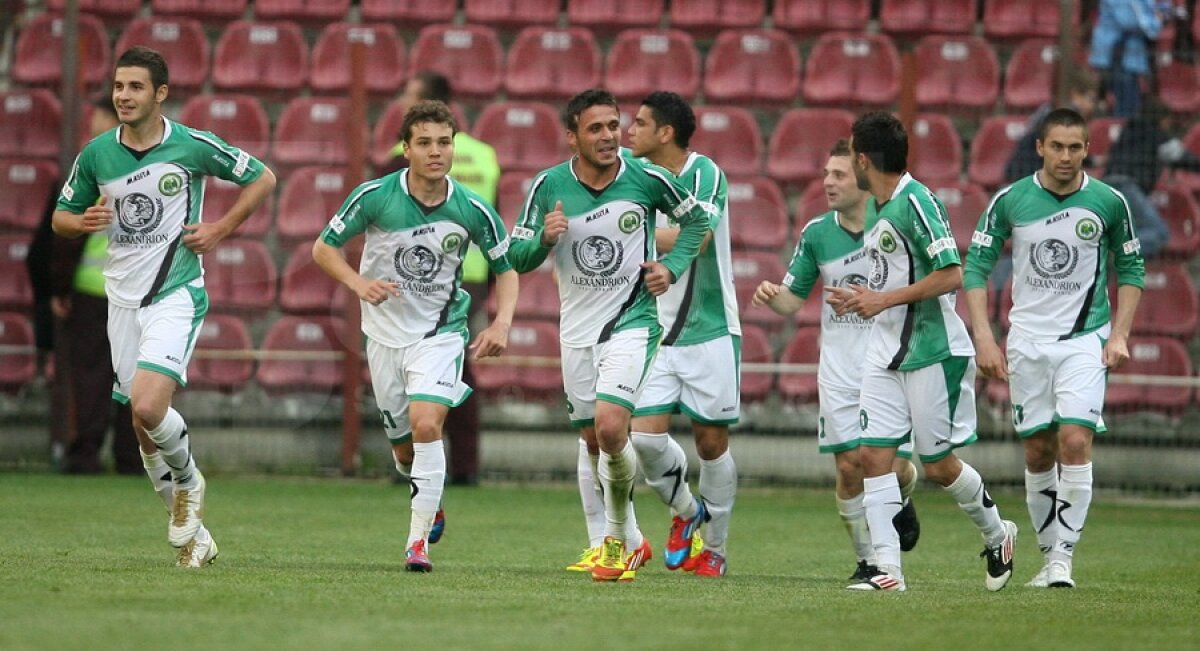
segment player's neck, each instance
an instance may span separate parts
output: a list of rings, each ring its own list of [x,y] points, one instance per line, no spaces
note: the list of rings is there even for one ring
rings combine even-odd
[[[651,162],[672,172],[675,176],[679,176],[690,155],[689,150],[676,147],[669,147],[655,152],[647,157]]]
[[[865,228],[866,201],[864,200],[844,210],[838,211],[838,217],[840,225],[847,230],[854,232],[860,232]]]
[[[897,174],[874,172],[869,172],[869,182],[871,195],[876,199],[877,203],[882,204],[890,200],[899,184],[902,174]]]
[[[126,145],[136,150],[142,150],[152,147],[161,143],[165,130],[165,126],[161,112],[155,111],[142,120],[136,123],[124,123],[121,132],[121,142]]]
[[[596,190],[601,190],[608,186],[615,178],[619,170],[620,165],[619,161],[606,167],[597,167],[580,156],[576,156],[571,164],[577,178],[583,184]]]
[[[1082,171],[1078,173],[1068,181],[1064,182],[1059,181],[1052,176],[1046,173],[1045,169],[1042,169],[1037,172],[1039,181],[1043,188],[1055,194],[1062,195],[1067,195],[1076,192],[1081,188],[1083,180],[1083,175]]]
[[[446,200],[449,180],[444,176],[434,179],[415,175],[410,173],[408,180],[409,194],[420,203],[429,206],[436,206]]]

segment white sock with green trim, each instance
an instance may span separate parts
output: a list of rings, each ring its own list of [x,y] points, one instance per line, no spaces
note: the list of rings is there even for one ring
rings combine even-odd
[[[604,503],[596,471],[599,456],[590,455],[585,442],[582,438],[578,440],[577,471],[577,480],[589,541],[588,546],[592,548],[599,547],[603,540],[605,523]]]
[[[896,577],[901,577],[901,552],[898,534],[892,520],[902,507],[902,500],[896,475],[891,472],[881,476],[864,478],[863,505],[877,566]]]
[[[848,499],[836,498],[838,512],[849,535],[858,560],[865,561],[875,566],[875,555],[867,522],[864,506],[864,494],[862,493]]]
[[[1058,486],[1058,470],[1056,466],[1044,472],[1035,473],[1026,469],[1025,477],[1026,502],[1041,552],[1045,555],[1050,553],[1059,537],[1058,506],[1059,501]]]
[[[195,463],[190,452],[190,445],[186,423],[180,414],[169,406],[164,418],[156,428],[147,431],[147,435],[152,439],[159,450],[161,457],[170,470],[174,484],[180,488],[195,489],[198,483]]]
[[[1083,531],[1093,494],[1093,482],[1092,463],[1079,465],[1061,465],[1059,518],[1060,522],[1058,539],[1050,554],[1051,560],[1062,560],[1070,566],[1075,548]]]
[[[637,467],[637,457],[631,443],[627,442],[620,452],[611,455],[601,450],[598,468],[601,484],[603,488],[606,519],[605,535],[624,540],[627,544],[634,541],[628,540],[627,521],[631,503],[633,485]]]
[[[996,547],[1002,543],[1007,533],[997,507],[988,493],[981,477],[977,471],[966,462],[962,462],[962,470],[954,482],[945,488],[953,497],[961,508],[971,519],[980,531],[987,547]]]
[[[672,514],[687,519],[695,517],[697,506],[687,481],[687,457],[681,446],[667,433],[631,432],[631,439],[647,483],[663,502],[671,508]]]
[[[704,527],[705,548],[724,555],[731,517],[737,490],[737,471],[731,449],[727,449],[722,455],[712,460],[700,460],[699,480],[698,487],[708,513],[708,521]]]
[[[413,442],[414,458],[411,470],[411,506],[412,516],[407,544],[409,547],[418,540],[427,539],[436,513],[440,506],[443,494],[446,470],[446,461],[443,440],[424,443]]]

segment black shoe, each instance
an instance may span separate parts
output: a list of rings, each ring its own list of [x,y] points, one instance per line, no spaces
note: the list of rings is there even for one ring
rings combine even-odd
[[[862,582],[867,580],[879,573],[879,571],[875,566],[871,565],[865,560],[859,560],[857,566],[856,570],[848,579],[849,582],[854,583]]]
[[[901,552],[907,552],[915,548],[920,537],[920,523],[911,497],[906,502],[899,513],[893,518],[893,524],[899,536]]]
[[[995,547],[986,547],[980,555],[987,560],[987,573],[985,579],[985,585],[989,591],[997,591],[1005,587],[1011,577],[1013,569],[1013,552],[1018,531],[1017,525],[1010,521],[1003,521],[1006,535],[1002,542]]]

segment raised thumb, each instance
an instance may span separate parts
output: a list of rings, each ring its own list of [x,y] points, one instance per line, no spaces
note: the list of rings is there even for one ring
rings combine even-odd
[[[554,211],[558,212],[562,212],[563,208],[563,204],[561,200],[557,200],[554,209]]]

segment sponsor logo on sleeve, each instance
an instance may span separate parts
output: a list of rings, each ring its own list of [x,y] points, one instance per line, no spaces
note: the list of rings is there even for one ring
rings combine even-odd
[[[523,227],[515,227],[511,236],[515,239],[524,240],[532,239],[534,235],[534,231],[531,229]]]
[[[64,185],[61,193],[62,197],[69,201],[73,200],[74,192],[73,188],[68,185]]]
[[[929,257],[935,257],[942,252],[956,248],[956,241],[952,238],[941,238],[934,241],[927,247],[926,252]]]
[[[972,244],[976,244],[982,247],[991,247],[993,243],[993,236],[980,231],[975,231],[972,236]]]
[[[1125,254],[1132,254],[1141,250],[1140,241],[1136,238],[1124,243],[1122,249]]]
[[[345,229],[345,224],[343,220],[340,216],[334,216],[329,223],[330,228],[336,233],[341,234]]]
[[[490,260],[496,260],[508,252],[510,240],[507,237],[495,246],[486,252]]]
[[[232,172],[234,176],[242,176],[245,172],[249,164],[250,156],[245,151],[239,150],[236,158],[236,162]]]
[[[691,211],[697,204],[695,197],[690,196],[672,210],[672,214],[675,218],[679,218]]]

